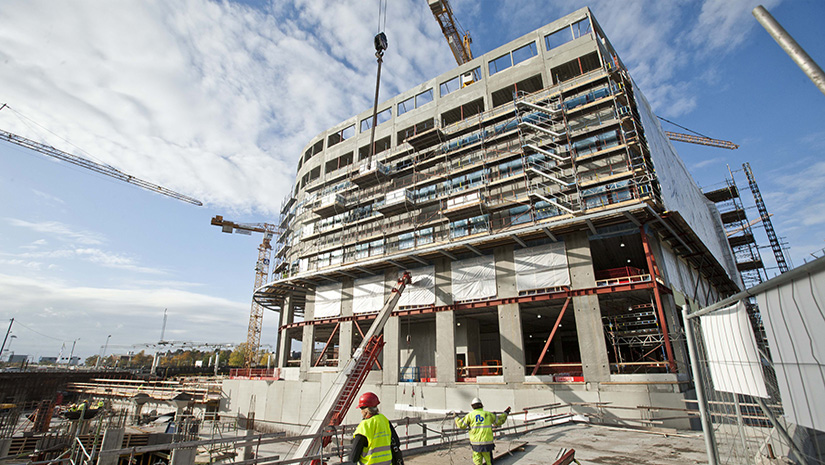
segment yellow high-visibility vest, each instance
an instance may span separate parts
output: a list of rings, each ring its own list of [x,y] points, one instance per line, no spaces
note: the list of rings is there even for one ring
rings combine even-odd
[[[366,465],[390,465],[392,462],[391,439],[391,432],[389,420],[382,414],[378,414],[360,422],[354,434],[363,436],[367,439],[368,445],[361,453],[359,463]]]
[[[497,416],[480,408],[472,411],[462,418],[456,418],[456,425],[461,428],[465,429],[469,429],[469,437],[471,444],[477,446],[494,444],[493,426],[500,426],[507,420],[507,412]]]

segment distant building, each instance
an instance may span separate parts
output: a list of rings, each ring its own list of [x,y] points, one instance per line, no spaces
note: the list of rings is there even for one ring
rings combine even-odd
[[[363,389],[376,391],[390,417],[405,417],[404,405],[419,406],[426,391],[428,409],[468,409],[468,399],[479,395],[493,409],[557,403],[602,402],[598,414],[643,424],[684,426],[688,423],[654,407],[685,408],[690,375],[679,309],[684,303],[697,308],[739,291],[741,282],[717,207],[703,195],[660,126],[658,119],[588,8],[583,8],[379,104],[371,155],[371,108],[313,137],[299,157],[295,187],[282,204],[272,281],[256,291],[255,300],[280,315],[277,362],[283,381],[242,390],[258,398],[283,399],[283,405],[259,410],[257,419],[306,423],[334,376],[347,363],[402,270],[411,270],[413,280],[382,332],[386,343],[377,369],[368,377]],[[404,389],[410,383],[426,383],[422,389]]]
[[[41,356],[39,359],[39,363],[42,364],[57,364],[57,357],[47,357]]]
[[[22,354],[16,354],[12,353],[9,357],[7,361],[9,363],[22,363],[27,361],[28,359],[28,355]]]

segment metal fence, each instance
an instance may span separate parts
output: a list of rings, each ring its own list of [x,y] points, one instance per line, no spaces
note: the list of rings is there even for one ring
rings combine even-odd
[[[825,464],[825,257],[790,271],[741,293],[702,309],[691,311],[686,304],[682,310],[697,399],[710,464],[768,464],[772,463]]]

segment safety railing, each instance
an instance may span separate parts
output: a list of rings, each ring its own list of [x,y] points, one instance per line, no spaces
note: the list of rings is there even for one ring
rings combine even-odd
[[[825,396],[825,348],[821,336],[825,321],[821,303],[825,300],[825,256],[700,310],[683,306],[682,311],[699,413],[704,434],[709,464],[795,463],[812,465],[825,462],[825,405],[821,401]]]

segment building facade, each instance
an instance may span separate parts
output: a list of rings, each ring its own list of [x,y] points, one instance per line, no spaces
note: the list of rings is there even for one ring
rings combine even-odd
[[[241,397],[229,410],[258,410],[255,417],[304,424],[338,368],[346,363],[403,270],[410,270],[414,278],[384,329],[385,348],[365,387],[380,393],[384,405],[396,404],[396,417],[425,403],[431,408],[459,409],[476,395],[488,396],[492,407],[540,405],[558,401],[681,407],[690,384],[678,306],[700,305],[737,291],[740,282],[717,209],[700,191],[660,127],[658,120],[588,8],[581,9],[378,105],[374,150],[370,150],[372,110],[365,111],[318,135],[308,143],[298,163],[295,190],[283,201],[272,281],[256,290],[255,300],[280,315],[278,359],[282,380],[264,385],[231,383],[225,388]],[[610,416],[650,422],[650,412],[629,414],[616,409]],[[261,397],[276,399],[277,406],[261,407]]]

